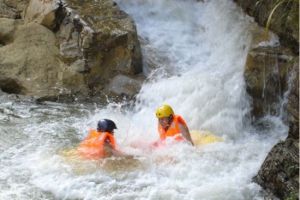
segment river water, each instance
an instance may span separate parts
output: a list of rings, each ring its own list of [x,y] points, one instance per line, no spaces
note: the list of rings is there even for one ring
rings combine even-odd
[[[260,128],[251,127],[248,114],[251,108],[250,98],[246,95],[243,71],[247,53],[251,39],[248,29],[251,21],[233,2],[226,0],[197,1],[187,0],[117,0],[119,6],[133,17],[140,37],[143,42],[143,49],[145,65],[145,73],[148,77],[137,97],[137,101],[131,106],[112,102],[105,106],[97,104],[64,104],[47,102],[39,104],[30,99],[19,99],[13,95],[0,94],[0,199],[105,199],[198,200],[242,200],[263,199],[260,186],[252,182],[252,177],[256,175],[265,157],[275,143],[286,137],[287,128],[279,117],[266,116],[265,120],[267,125]],[[169,145],[165,148],[151,151],[146,146],[158,137],[156,128],[157,124],[154,112],[163,102],[173,106],[175,112],[183,116],[191,130],[209,130],[225,141],[196,148],[186,144]],[[118,126],[115,134],[119,148],[126,153],[135,155],[134,159],[124,159],[112,158],[94,162],[78,160],[71,156],[72,149],[85,137],[89,128],[95,128],[97,121],[102,118],[112,118]]]

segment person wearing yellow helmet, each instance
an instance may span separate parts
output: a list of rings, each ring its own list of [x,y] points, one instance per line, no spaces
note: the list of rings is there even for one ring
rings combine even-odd
[[[183,118],[179,115],[175,115],[173,110],[171,106],[170,106],[166,104],[161,106],[156,110],[156,116],[158,119],[158,130],[160,138],[160,141],[164,141],[167,138],[173,138],[177,141],[184,141],[184,140],[188,141],[193,145],[194,145],[188,128],[186,123]]]

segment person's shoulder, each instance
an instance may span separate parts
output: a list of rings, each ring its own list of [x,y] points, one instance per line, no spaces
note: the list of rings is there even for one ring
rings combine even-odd
[[[97,134],[97,130],[93,129],[89,129],[88,132],[88,137],[89,137],[93,136]]]
[[[178,122],[183,124],[186,125],[186,123],[182,116],[180,115],[176,115]]]

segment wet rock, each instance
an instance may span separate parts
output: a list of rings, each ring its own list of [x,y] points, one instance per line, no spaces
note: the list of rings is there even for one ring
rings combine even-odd
[[[271,192],[281,199],[298,199],[299,179],[299,140],[286,139],[288,140],[281,142],[274,146],[269,154],[265,160],[257,176],[254,178],[262,187]]]
[[[252,115],[254,120],[269,114],[274,115],[278,115],[280,111],[280,104],[283,98],[284,93],[288,90],[288,78],[294,62],[293,60],[294,56],[290,50],[277,45],[279,45],[274,38],[270,41],[274,36],[270,35],[265,35],[266,33],[262,28],[256,27],[253,31],[254,38],[247,58],[245,71],[244,74],[248,93],[252,98]]]
[[[280,1],[281,2],[278,6],[279,1],[273,0],[256,1],[248,0],[235,0],[235,2],[243,8],[249,15],[254,17],[256,22],[262,26],[265,27],[268,19],[273,9],[276,7],[271,18],[270,29],[278,35],[280,36],[280,41],[283,46],[288,47],[292,49],[294,53],[299,53],[299,1]]]
[[[169,70],[168,66],[172,65],[171,64],[170,58],[158,49],[155,49],[153,46],[149,45],[149,41],[147,39],[141,38],[139,39],[141,42],[143,53],[143,61],[144,71],[142,72],[148,76],[154,76],[165,73],[166,74],[171,74],[173,70]]]
[[[255,26],[252,31],[253,39],[249,52],[244,73],[247,90],[252,99],[252,115],[254,124],[260,121],[261,118],[266,115],[281,116],[289,126],[288,138],[274,146],[268,155],[254,180],[262,186],[267,192],[266,198],[276,199],[273,195],[281,199],[298,199],[299,177],[299,90],[299,67],[298,57],[293,50],[281,46],[276,35],[270,32],[266,33],[262,28]],[[287,116],[282,114],[287,112]]]
[[[132,78],[127,76],[121,75],[117,75],[111,80],[106,89],[109,92],[113,94],[111,95],[116,95],[116,96],[132,98],[134,95],[138,93],[141,87],[143,79],[145,78],[141,77],[137,78]]]
[[[299,57],[296,57],[294,63],[293,69],[291,72],[291,76],[290,81],[291,79],[290,86],[291,88],[288,99],[287,110],[288,117],[287,118],[289,126],[289,133],[288,138],[295,139],[299,140]]]

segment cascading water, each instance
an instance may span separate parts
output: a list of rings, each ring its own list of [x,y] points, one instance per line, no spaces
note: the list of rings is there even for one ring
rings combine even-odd
[[[245,90],[243,70],[250,39],[248,32],[250,20],[230,1],[220,1],[140,0],[118,0],[119,6],[131,15],[135,20],[139,34],[145,41],[144,48],[144,58],[155,57],[155,53],[164,60],[156,70],[149,73],[149,80],[143,86],[132,109],[124,109],[121,104],[110,103],[107,107],[97,107],[97,105],[71,105],[51,103],[36,104],[29,100],[21,101],[6,95],[0,96],[0,132],[1,136],[0,151],[0,199],[168,199],[202,199],[206,200],[261,199],[260,187],[251,180],[258,170],[269,150],[279,139],[284,138],[287,128],[279,118],[272,119],[274,123],[268,130],[272,135],[262,135],[263,130],[257,130],[251,127],[246,115],[249,111],[250,105]],[[156,128],[157,122],[154,114],[155,108],[164,103],[170,104],[176,112],[184,117],[190,129],[211,131],[215,134],[224,138],[224,142],[217,143],[197,148],[184,144],[174,145],[164,149],[151,151],[141,148],[130,147],[134,143],[145,144],[158,138]],[[78,162],[74,165],[64,158],[60,152],[77,145],[86,135],[88,128],[94,128],[99,118],[110,118],[117,122],[116,138],[121,149],[127,153],[137,155],[135,162],[109,159],[99,164]]]

